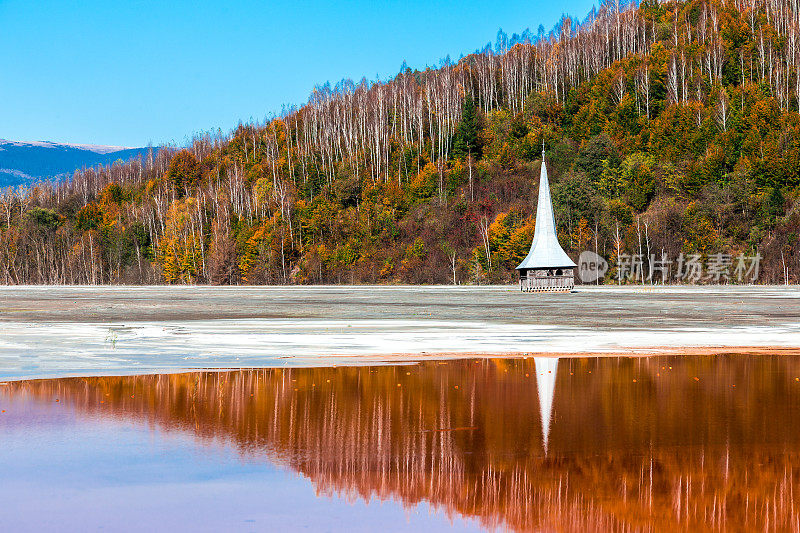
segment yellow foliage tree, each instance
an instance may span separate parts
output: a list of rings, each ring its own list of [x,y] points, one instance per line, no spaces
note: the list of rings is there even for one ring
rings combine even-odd
[[[169,283],[181,282],[186,283],[195,283],[202,272],[203,264],[203,248],[202,235],[199,228],[195,223],[193,215],[196,209],[196,199],[190,197],[175,201],[167,210],[165,221],[165,232],[155,249],[156,255],[156,262],[161,266],[163,279]]]

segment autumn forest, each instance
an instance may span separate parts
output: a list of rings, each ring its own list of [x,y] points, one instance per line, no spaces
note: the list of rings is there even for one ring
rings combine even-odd
[[[566,17],[549,33],[498,34],[497,41],[474,54],[421,71],[403,66],[393,80],[319,85],[306,104],[263,122],[241,124],[231,132],[199,135],[186,147],[163,146],[144,157],[76,172],[69,181],[0,192],[0,284],[130,284],[507,283],[515,279],[514,267],[527,254],[533,234],[539,171],[544,143],[560,243],[575,261],[582,250],[595,250],[612,264],[604,282],[616,283],[614,264],[621,253],[642,255],[646,264],[655,255],[759,254],[762,258],[760,283],[800,283],[800,5],[794,0],[697,0],[661,3],[649,0],[638,5],[603,4],[581,22]]]

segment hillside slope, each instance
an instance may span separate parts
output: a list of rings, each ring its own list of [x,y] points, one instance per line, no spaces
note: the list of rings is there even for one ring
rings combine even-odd
[[[800,281],[800,114],[800,20],[794,3],[782,0],[754,1],[695,0],[683,2],[649,2],[621,11],[605,5],[579,25],[566,18],[549,36],[507,38],[458,62],[423,71],[402,70],[392,81],[319,87],[302,109],[264,124],[243,124],[226,136],[199,138],[186,150],[162,150],[151,160],[87,170],[68,183],[0,200],[0,280],[11,283],[502,283],[514,280],[513,268],[530,247],[542,142],[546,145],[558,228],[563,247],[575,260],[582,250],[596,250],[612,262],[605,281],[613,281],[626,254],[641,254],[641,272],[663,268],[662,253],[675,269],[680,258],[696,257],[699,262],[731,260],[739,254],[764,258],[748,279],[738,280],[732,263],[724,274],[690,280],[701,283],[751,281],[778,283]],[[671,272],[664,282],[679,281]]]

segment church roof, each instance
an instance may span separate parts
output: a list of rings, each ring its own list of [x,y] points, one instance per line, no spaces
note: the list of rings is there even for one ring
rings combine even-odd
[[[550,193],[548,177],[543,150],[534,237],[529,253],[516,269],[567,268],[575,267],[576,265],[563,250],[558,242]]]

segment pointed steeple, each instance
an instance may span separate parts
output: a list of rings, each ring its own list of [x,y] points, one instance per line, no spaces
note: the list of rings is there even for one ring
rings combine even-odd
[[[576,265],[563,250],[558,242],[551,199],[548,176],[545,161],[545,153],[543,144],[542,159],[534,237],[530,250],[526,258],[515,269],[572,268]]]

